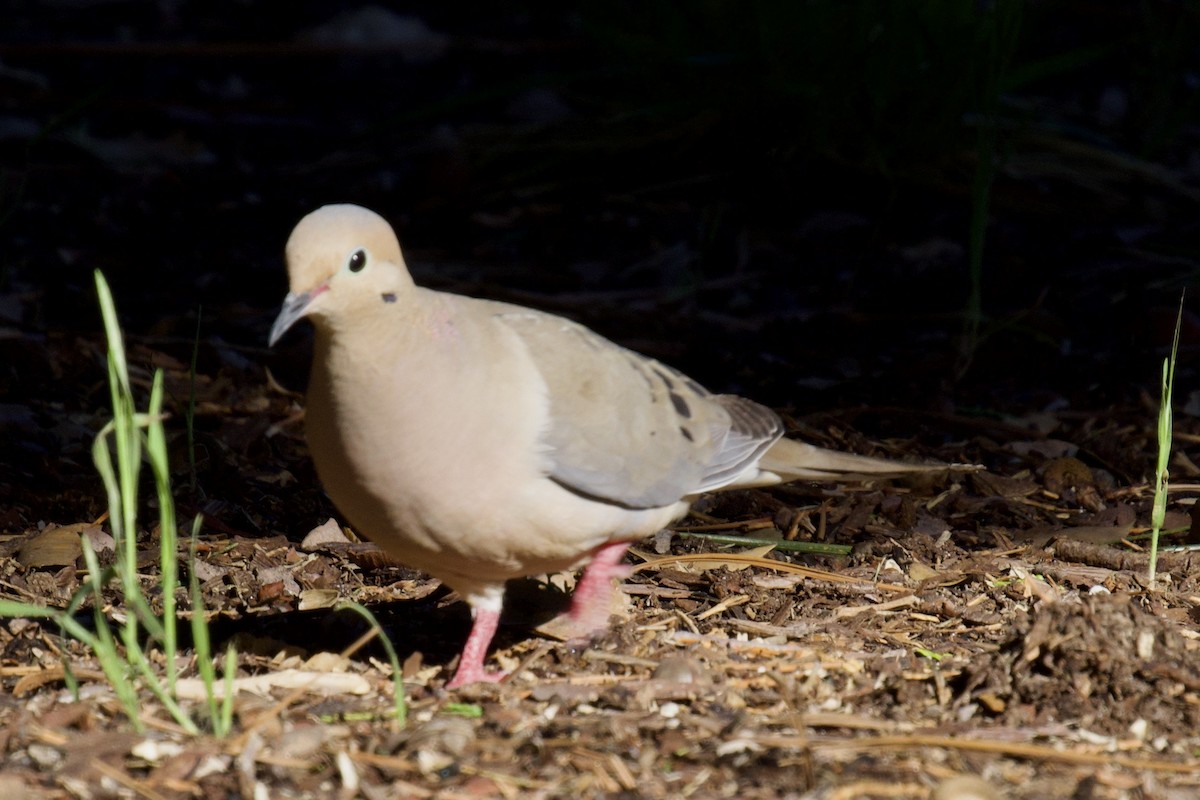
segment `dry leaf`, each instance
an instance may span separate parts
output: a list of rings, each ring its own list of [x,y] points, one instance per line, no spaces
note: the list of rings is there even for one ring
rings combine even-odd
[[[300,548],[306,552],[312,552],[324,545],[333,544],[347,544],[351,542],[335,519],[330,518],[323,524],[313,529],[306,535],[301,543]]]
[[[77,523],[59,527],[48,527],[30,538],[16,553],[17,560],[24,568],[33,569],[47,567],[58,567],[74,565],[82,554],[81,535],[102,534],[100,527],[91,523]]]

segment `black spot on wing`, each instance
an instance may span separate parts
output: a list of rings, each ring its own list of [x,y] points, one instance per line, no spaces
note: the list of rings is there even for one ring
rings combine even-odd
[[[690,442],[694,442],[694,438],[690,431],[685,427],[681,426],[679,429],[682,436]]]
[[[395,303],[397,299],[397,295],[391,292],[381,293],[381,297],[384,302],[390,304]]]
[[[671,391],[668,395],[677,413],[686,418],[691,418],[692,414],[690,407],[683,397]]]

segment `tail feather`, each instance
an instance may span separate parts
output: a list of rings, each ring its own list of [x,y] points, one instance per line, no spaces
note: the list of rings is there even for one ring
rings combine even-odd
[[[844,453],[821,448],[797,440],[783,438],[774,443],[761,458],[758,464],[759,470],[778,476],[781,482],[800,480],[860,480],[900,477],[941,472],[977,471],[983,467],[963,464],[915,464]]]

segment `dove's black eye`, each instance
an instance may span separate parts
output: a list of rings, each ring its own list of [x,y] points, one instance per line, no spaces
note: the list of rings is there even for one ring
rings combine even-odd
[[[349,258],[348,263],[348,267],[351,272],[359,272],[366,266],[367,260],[367,255],[364,250],[360,249],[353,252]]]

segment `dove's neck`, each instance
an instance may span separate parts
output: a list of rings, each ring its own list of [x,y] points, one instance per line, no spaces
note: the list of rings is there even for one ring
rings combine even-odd
[[[343,396],[338,402],[369,413],[373,403],[418,402],[436,403],[467,402],[461,395],[478,396],[488,378],[474,356],[488,337],[479,320],[462,310],[468,299],[417,288],[391,302],[373,302],[336,324],[317,327],[312,381],[324,381],[331,398],[350,393],[360,397]],[[375,396],[370,402],[365,395]]]
[[[381,295],[357,306],[352,312],[339,315],[317,326],[317,345],[326,355],[360,358],[369,353],[369,360],[394,364],[453,346],[461,334],[453,296],[413,287],[406,292]]]

